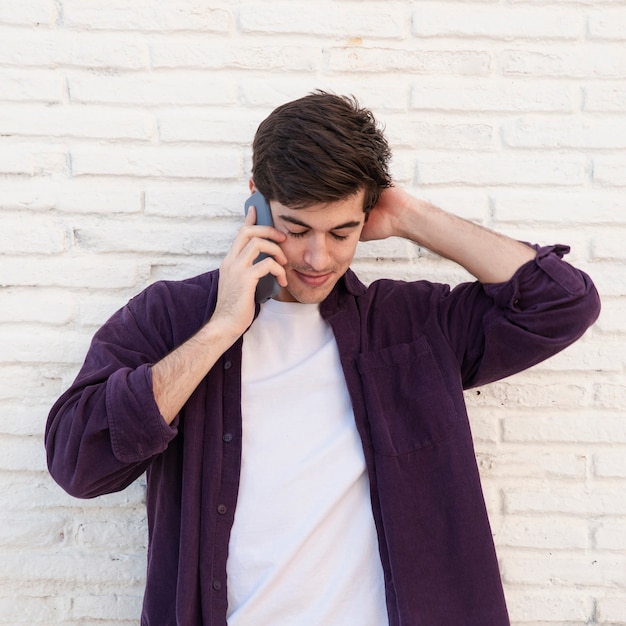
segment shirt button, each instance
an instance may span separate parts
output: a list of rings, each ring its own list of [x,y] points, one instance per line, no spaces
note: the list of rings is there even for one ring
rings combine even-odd
[[[227,512],[227,508],[224,504],[220,504],[217,508],[217,512],[221,515],[223,515]]]
[[[220,581],[219,580],[215,580],[212,584],[214,590],[218,591],[220,590],[222,586]]]
[[[232,366],[232,362],[229,360],[227,360],[224,364],[224,368],[225,370],[229,370]]]
[[[233,435],[230,433],[225,433],[223,436],[223,440],[225,443],[229,443],[232,442],[233,438]]]

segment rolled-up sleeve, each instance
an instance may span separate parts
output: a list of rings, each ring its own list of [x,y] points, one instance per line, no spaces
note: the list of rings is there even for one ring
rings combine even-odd
[[[77,497],[91,497],[123,489],[143,473],[153,457],[164,450],[177,433],[177,422],[169,426],[161,416],[155,401],[152,388],[151,365],[168,352],[153,338],[146,336],[146,329],[138,327],[130,306],[126,306],[112,317],[95,335],[80,372],[70,387],[53,406],[48,417],[45,437],[48,465],[51,475],[69,493]]]
[[[563,256],[569,252],[569,247],[562,245],[542,247],[535,246],[537,253],[535,258],[521,266],[510,280],[505,283],[465,286],[450,293],[450,304],[443,308],[448,312],[455,311],[456,315],[447,315],[448,333],[460,359],[464,388],[473,387],[500,379],[537,364],[564,349],[582,336],[598,317],[600,310],[600,298],[588,274],[563,261]],[[469,315],[458,315],[460,310],[471,311]]]

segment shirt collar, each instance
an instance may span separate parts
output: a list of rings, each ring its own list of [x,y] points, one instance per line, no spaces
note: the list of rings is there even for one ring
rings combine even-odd
[[[361,282],[353,271],[348,269],[346,273],[340,278],[329,295],[320,305],[320,312],[324,318],[328,318],[340,308],[347,297],[357,297],[366,293],[367,289],[365,285]]]

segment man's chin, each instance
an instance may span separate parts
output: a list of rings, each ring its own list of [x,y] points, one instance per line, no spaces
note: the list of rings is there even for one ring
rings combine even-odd
[[[304,304],[319,304],[324,301],[332,290],[333,286],[321,288],[299,287],[290,287],[282,288],[275,299],[286,302],[296,302]]]

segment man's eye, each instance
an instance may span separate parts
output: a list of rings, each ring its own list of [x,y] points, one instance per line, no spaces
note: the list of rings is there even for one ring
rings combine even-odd
[[[338,241],[343,241],[347,239],[349,237],[346,235],[339,235],[335,233],[331,233],[332,237]]]
[[[308,231],[293,232],[295,231],[288,231],[289,235],[293,237],[298,238],[303,237],[307,232]]]

